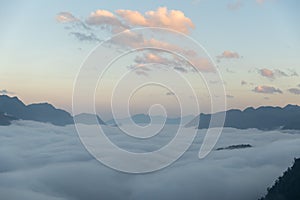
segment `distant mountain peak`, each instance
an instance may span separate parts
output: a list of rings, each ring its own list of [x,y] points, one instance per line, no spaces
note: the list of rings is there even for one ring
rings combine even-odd
[[[57,109],[52,105],[48,103],[38,103],[27,105],[26,105],[17,97],[10,97],[6,95],[0,95],[0,111],[1,111],[8,114],[6,115],[12,116],[19,119],[28,120],[51,123],[55,125],[62,125],[73,124],[73,117],[67,112],[63,110],[59,109]]]

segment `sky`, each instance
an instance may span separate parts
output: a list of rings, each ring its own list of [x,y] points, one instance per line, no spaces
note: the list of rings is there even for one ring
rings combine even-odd
[[[90,54],[101,41],[123,31],[130,36],[134,35],[130,28],[157,27],[172,29],[198,42],[203,48],[199,55],[193,55],[188,51],[191,46],[185,47],[185,40],[176,40],[177,36],[163,37],[155,43],[160,47],[166,47],[172,43],[171,49],[178,52],[193,62],[199,73],[205,77],[214,74],[220,75],[221,80],[207,80],[208,87],[213,89],[215,84],[219,81],[225,89],[226,108],[238,108],[242,109],[249,106],[299,104],[300,86],[299,74],[300,70],[300,26],[298,22],[300,2],[296,0],[209,0],[173,1],[109,1],[75,2],[58,0],[50,1],[43,1],[32,0],[24,2],[13,1],[1,1],[0,12],[0,24],[2,28],[0,34],[0,93],[17,96],[26,103],[41,102],[47,101],[58,107],[72,112],[72,97],[75,78]],[[142,67],[149,62],[159,62],[173,69],[189,80],[196,94],[195,98],[199,100],[202,112],[209,112],[210,105],[209,92],[204,91],[205,83],[196,76],[194,72],[179,59],[177,60],[170,54],[150,50],[133,53],[114,63],[111,70],[104,79],[104,90],[97,91],[97,110],[107,110],[110,104],[109,96],[118,76],[124,75],[131,68],[137,69],[130,79],[137,83],[128,83],[133,85],[142,81],[150,81],[153,76],[174,83],[181,96],[190,97],[180,82],[176,82],[169,73],[156,66],[152,70],[151,66]],[[177,92],[154,88],[143,90],[131,101],[136,113],[144,112],[143,107],[153,105],[153,98],[173,111],[177,108],[176,99]],[[111,48],[108,52],[121,49],[138,48],[145,43],[152,45],[150,33],[140,33],[144,38],[143,42],[120,40],[115,42],[113,47],[109,46],[104,48]],[[80,109],[89,111],[87,107],[88,103],[83,96],[80,100]],[[214,96],[218,98],[223,95],[216,92]]]

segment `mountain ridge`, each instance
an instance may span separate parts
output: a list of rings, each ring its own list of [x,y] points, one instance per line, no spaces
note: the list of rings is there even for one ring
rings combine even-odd
[[[212,114],[204,114],[202,113],[196,117],[185,126],[188,127],[196,127],[200,129],[208,128],[212,116],[220,116],[225,114],[226,116],[224,124],[224,127],[228,127],[241,129],[256,128],[261,130],[288,129],[293,129],[300,130],[300,106],[296,105],[289,104],[283,107],[275,106],[261,106],[257,108],[249,107],[243,110],[236,109],[232,109],[225,111],[219,112]],[[216,125],[211,127],[217,127]]]
[[[182,120],[186,127],[196,127],[199,129],[208,128],[210,121],[212,115],[226,114],[224,127],[228,127],[240,129],[255,128],[262,130],[283,129],[287,129],[300,130],[300,106],[291,104],[288,104],[284,107],[274,106],[261,106],[257,108],[248,107],[243,110],[233,109],[212,114],[207,114],[201,113],[192,120],[190,116],[167,118],[160,116],[150,116],[146,114],[137,114],[130,117],[136,123],[146,124],[150,123],[152,118],[153,123],[160,123],[166,119],[166,124],[179,124]],[[60,126],[64,126],[70,124],[74,124],[75,117],[78,123],[89,124],[97,122],[101,124],[116,125],[113,119],[105,123],[98,115],[86,113],[82,113],[78,115],[73,116],[65,110],[56,108],[51,104],[46,102],[44,103],[35,103],[26,105],[17,97],[10,97],[6,95],[0,95],[0,125],[10,125],[13,120],[21,119],[49,123]],[[130,118],[121,119],[121,123],[128,122]]]
[[[60,126],[68,125],[69,124],[73,124],[73,117],[67,112],[61,109],[57,109],[52,105],[48,103],[37,103],[26,105],[17,97],[10,97],[6,95],[0,95],[0,111],[7,114],[12,116],[18,119],[35,121],[49,123]]]

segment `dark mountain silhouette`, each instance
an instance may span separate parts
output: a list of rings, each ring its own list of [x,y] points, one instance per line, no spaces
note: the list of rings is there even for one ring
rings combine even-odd
[[[85,124],[89,125],[96,124],[103,124],[104,126],[105,122],[101,120],[101,119],[98,115],[86,113],[82,113],[74,116],[74,121],[77,123]]]
[[[16,97],[10,97],[6,95],[0,95],[0,111],[5,113],[10,116],[12,116],[19,119],[26,120],[31,120],[40,122],[44,122],[51,123],[55,125],[63,126],[65,125],[74,123],[72,117],[69,113],[65,111],[60,109],[56,109],[55,107],[50,104],[46,103],[34,104],[26,105]]]
[[[17,120],[17,118],[10,116],[9,116],[2,112],[0,112],[0,126],[5,126],[10,125],[13,120]]]
[[[171,118],[166,118],[162,116],[151,116],[144,114],[137,114],[130,117],[132,118],[127,118],[119,119],[117,120],[119,122],[119,126],[123,124],[127,124],[131,122],[129,121],[132,119],[132,121],[137,124],[150,124],[148,123],[158,124],[163,123],[165,120],[165,124],[181,124],[179,123],[185,124],[195,117],[193,115],[189,115],[181,117]],[[117,124],[116,121],[116,120],[113,119],[110,120],[105,123],[113,125]]]
[[[284,172],[283,176],[280,177],[276,180],[274,185],[270,188],[268,188],[268,192],[266,196],[260,199],[261,200],[299,200],[300,198],[300,159],[298,158],[299,159],[295,159],[294,165],[286,171]]]
[[[232,145],[225,147],[221,147],[216,149],[217,151],[224,150],[230,150],[239,149],[250,148],[253,146],[249,144],[239,144],[237,145]]]
[[[283,108],[277,107],[265,106],[257,108],[257,109],[250,107],[242,111],[240,110],[234,109],[226,111],[226,117],[224,127],[230,127],[240,129],[256,128],[262,130],[285,129],[295,129],[300,130],[300,106],[294,105],[288,105]],[[208,128],[211,118],[211,114],[200,114],[199,116],[186,125],[188,127],[195,126],[199,128],[199,129]],[[217,116],[225,113],[223,112],[220,112],[213,114]],[[198,125],[197,122],[200,116],[200,121]]]

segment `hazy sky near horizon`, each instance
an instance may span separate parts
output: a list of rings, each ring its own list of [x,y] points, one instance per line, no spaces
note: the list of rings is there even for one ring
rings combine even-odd
[[[69,1],[43,1],[31,0],[22,2],[13,0],[0,2],[0,24],[2,28],[0,34],[0,92],[10,95],[16,95],[27,103],[48,101],[58,107],[71,111],[73,84],[77,73],[82,63],[89,53],[99,42],[117,32],[118,27],[122,31],[127,28],[155,26],[174,29],[184,33],[196,40],[203,46],[216,64],[224,81],[225,85],[228,108],[244,108],[249,106],[299,104],[300,96],[300,59],[299,55],[300,49],[300,2],[296,0],[225,0],[221,1],[213,0],[169,1],[97,1],[76,3]],[[143,59],[161,59],[158,54],[152,55],[148,52]],[[173,93],[163,92],[167,98],[163,102],[168,102]],[[136,107],[143,105],[143,98],[136,100]],[[139,73],[138,78],[148,78],[143,71]],[[206,103],[202,109],[206,111]],[[204,70],[203,73],[212,73]]]

